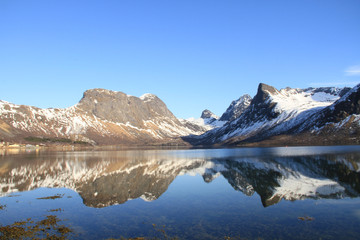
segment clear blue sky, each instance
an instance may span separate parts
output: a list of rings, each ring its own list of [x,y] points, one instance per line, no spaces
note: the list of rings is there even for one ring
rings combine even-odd
[[[360,81],[360,0],[304,0],[298,1],[216,0],[127,0],[82,0],[0,0],[0,99],[19,104],[31,105],[43,108],[52,107],[68,107],[77,103],[85,90],[93,88],[104,88],[138,96],[149,92],[159,96],[176,116],[181,118],[198,117],[206,107],[220,116],[232,101],[247,93],[254,95],[261,81],[277,88],[292,87],[304,88],[312,86],[353,86]]]

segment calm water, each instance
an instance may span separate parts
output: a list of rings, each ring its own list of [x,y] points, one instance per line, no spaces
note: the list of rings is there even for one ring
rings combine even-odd
[[[74,232],[67,237],[74,239],[97,239],[141,237],[154,238],[165,238],[162,229],[169,238],[190,239],[222,239],[228,237],[238,239],[360,239],[360,146],[341,146],[336,147],[243,148],[239,149],[185,150],[154,150],[63,152],[30,151],[22,153],[0,152],[0,205],[4,206],[0,213],[0,224],[4,226],[30,218],[36,222],[49,215],[56,215],[63,225],[70,227]],[[56,195],[57,199],[38,199]]]

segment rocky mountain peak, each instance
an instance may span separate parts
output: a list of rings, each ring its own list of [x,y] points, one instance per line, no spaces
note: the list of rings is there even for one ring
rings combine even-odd
[[[156,95],[150,94],[143,94],[140,98],[128,95],[122,92],[114,91],[103,89],[93,89],[85,91],[83,97],[77,105],[78,108],[92,114],[101,119],[118,123],[129,123],[135,127],[143,126],[143,121],[154,119],[159,116],[171,118],[176,120],[175,116],[168,110],[164,102],[159,99]]]
[[[253,100],[253,104],[260,104],[264,102],[270,95],[277,94],[278,92],[279,91],[275,88],[269,85],[262,83],[260,83],[258,87],[257,93],[255,96]]]
[[[230,105],[220,118],[219,120],[222,121],[231,121],[235,119],[241,115],[244,111],[250,104],[252,100],[251,96],[247,94],[245,94],[238,99],[233,101],[232,102]]]
[[[202,112],[201,117],[203,119],[213,118],[218,119],[218,116],[211,112],[210,110],[206,109]]]

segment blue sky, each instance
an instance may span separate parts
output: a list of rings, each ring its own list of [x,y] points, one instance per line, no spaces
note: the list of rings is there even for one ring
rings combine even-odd
[[[183,0],[179,1],[159,0],[102,0],[96,1],[50,0],[0,0],[0,99],[19,104],[31,105],[43,108],[52,107],[68,107],[77,103],[86,89],[103,88],[138,96],[149,92],[159,96],[176,116],[181,118],[198,117],[206,107],[220,116],[232,101],[247,93],[253,96],[260,81],[280,89],[288,86],[299,88],[327,86],[353,86],[360,81],[360,0],[263,1],[253,0]]]

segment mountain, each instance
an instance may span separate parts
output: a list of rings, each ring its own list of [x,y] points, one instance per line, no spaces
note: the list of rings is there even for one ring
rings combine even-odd
[[[201,117],[197,119],[193,118],[191,118],[184,120],[182,119],[183,122],[206,129],[207,131],[224,126],[227,123],[235,119],[242,114],[243,111],[249,106],[252,99],[248,94],[244,95],[238,99],[233,101],[232,102],[225,112],[223,113],[221,117],[219,117],[210,111],[211,110],[206,109],[202,112]]]
[[[246,94],[234,101],[230,105],[220,118],[207,109],[202,112],[201,118],[177,119],[160,99],[154,94],[145,94],[140,97],[131,96],[124,93],[102,89],[93,89],[86,91],[79,103],[74,106],[63,109],[42,109],[30,106],[12,104],[4,101],[0,101],[0,139],[9,142],[38,142],[42,140],[53,142],[101,144],[169,145],[206,146],[236,146],[311,145],[346,144],[360,144],[360,84],[352,88],[340,88],[330,87],[301,89],[297,88],[287,88],[279,90],[262,82],[258,87],[257,94],[252,98]]]
[[[210,111],[211,110],[206,109],[202,112],[201,117],[203,119],[210,119],[210,121],[217,120],[219,117]]]
[[[227,122],[225,121],[220,121],[218,116],[213,113],[209,110],[205,109],[201,114],[200,118],[194,119],[196,118],[183,119],[179,119],[183,124],[190,127],[190,125],[192,129],[199,129],[199,131],[203,131],[205,132],[222,126]]]
[[[148,144],[176,142],[173,144],[184,144],[179,137],[191,134],[200,134],[206,130],[192,126],[186,126],[179,121],[168,109],[163,101],[153,94],[145,94],[139,98],[119,92],[102,89],[92,89],[86,91],[79,103],[74,106],[63,109],[41,109],[36,107],[21,105],[17,105],[4,101],[0,101],[0,139],[7,141],[16,141],[21,142],[30,137],[37,139],[45,138],[48,139],[68,139],[85,142],[93,144]]]
[[[317,88],[297,89],[287,88],[278,90],[271,86],[261,83],[259,85],[257,93],[248,106],[239,116],[228,122],[222,127],[214,129],[203,134],[186,139],[194,145],[212,145],[216,144],[225,145],[237,145],[261,143],[270,145],[283,144],[305,145],[314,144],[335,144],[356,143],[360,142],[360,135],[357,129],[359,128],[359,106],[358,102],[360,101],[359,85],[352,89],[348,88]],[[336,137],[336,133],[342,133],[342,138]],[[352,134],[349,134],[349,124],[351,124],[351,129]],[[327,134],[331,131],[332,135]]]
[[[233,101],[232,102],[225,112],[222,115],[219,120],[220,121],[231,121],[235,119],[241,115],[250,104],[252,99],[250,95],[246,94],[245,94],[238,99]]]

